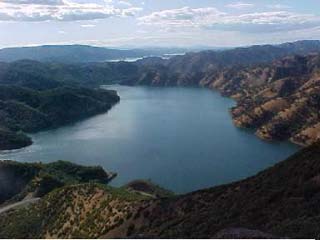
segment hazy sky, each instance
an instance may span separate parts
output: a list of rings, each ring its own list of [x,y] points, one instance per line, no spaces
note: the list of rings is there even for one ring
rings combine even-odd
[[[265,0],[245,1],[219,0],[0,0],[0,47],[49,44],[88,44],[102,46],[181,46],[235,46],[268,43],[275,43],[305,39],[320,39],[320,0],[291,0],[275,1]]]

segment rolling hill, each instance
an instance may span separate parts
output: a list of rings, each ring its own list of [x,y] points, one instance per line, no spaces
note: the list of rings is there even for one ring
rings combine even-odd
[[[9,62],[28,59],[28,60],[32,60],[46,62],[73,63],[103,62],[108,61],[132,58],[141,58],[151,56],[164,56],[168,54],[184,53],[188,49],[176,48],[157,48],[135,49],[116,49],[101,47],[96,47],[85,45],[43,45],[45,46],[26,47],[4,48],[0,50],[0,61]]]

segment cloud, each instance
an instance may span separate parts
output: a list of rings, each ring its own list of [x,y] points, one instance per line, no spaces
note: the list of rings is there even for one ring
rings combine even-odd
[[[249,3],[237,2],[236,3],[232,3],[225,6],[227,7],[237,9],[245,9],[254,7],[254,4]]]
[[[132,17],[137,15],[137,13],[141,12],[143,9],[139,7],[130,7],[132,8],[122,9],[121,10],[121,15],[125,17]]]
[[[45,5],[62,5],[65,3],[61,0],[3,0],[0,2],[11,4],[25,4]]]
[[[303,14],[286,11],[252,12],[254,13],[238,14],[233,14],[222,12],[215,8],[195,8],[185,7],[178,9],[173,9],[156,12],[154,12],[149,15],[139,18],[140,24],[150,26],[156,25],[163,28],[199,28],[228,31],[255,32],[275,32],[287,30],[295,30],[313,27],[320,26],[320,17],[312,14]]]
[[[80,27],[87,28],[92,28],[96,26],[97,25],[91,24],[84,24],[79,26],[82,26]]]
[[[110,4],[112,3],[97,4],[93,3],[80,3],[64,0],[5,0],[5,2],[0,2],[0,21],[27,21],[31,22],[50,21],[77,21],[88,20],[105,19],[111,17],[122,17],[135,16],[142,9],[137,7],[117,8]]]
[[[285,11],[278,11],[274,12],[261,12],[244,14],[236,16],[227,16],[221,24],[225,29],[236,30],[246,32],[269,32],[288,31],[308,28],[318,26],[320,23],[320,18],[311,14],[301,14]],[[215,27],[212,24],[211,27]]]
[[[267,7],[273,9],[279,9],[277,10],[282,9],[282,10],[285,9],[291,9],[292,7],[288,5],[280,4],[270,4],[272,5],[268,5]]]
[[[118,1],[117,4],[125,6],[131,7],[132,5],[130,2],[122,0],[123,1]]]
[[[157,25],[164,26],[169,27],[167,26],[189,27],[198,26],[206,22],[215,22],[219,21],[219,18],[223,18],[226,14],[217,10],[216,8],[198,8],[182,7],[184,8],[167,10],[156,12],[154,12],[149,15],[138,18],[140,24],[147,25]]]

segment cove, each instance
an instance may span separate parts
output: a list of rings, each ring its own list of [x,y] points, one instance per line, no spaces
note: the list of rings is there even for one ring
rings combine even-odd
[[[162,186],[179,193],[183,193],[230,182],[248,177],[284,159],[300,148],[288,142],[266,142],[259,139],[251,132],[239,129],[233,125],[229,110],[235,103],[232,99],[222,97],[219,93],[207,89],[195,88],[169,88],[133,87],[114,85],[105,88],[117,90],[122,100],[107,113],[67,126],[31,135],[35,144],[20,150],[1,152],[0,159],[10,159],[19,161],[30,162],[38,161],[49,162],[61,159],[85,165],[100,165],[107,170],[118,173],[117,178],[111,183],[115,186],[120,186],[134,179],[149,179]]]

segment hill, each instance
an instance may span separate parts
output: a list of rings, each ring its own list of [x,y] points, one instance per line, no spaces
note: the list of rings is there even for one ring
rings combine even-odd
[[[114,91],[67,86],[63,86],[42,91],[18,86],[14,86],[0,85],[0,150],[14,149],[23,147],[31,144],[33,142],[22,132],[35,132],[46,129],[53,128],[80,120],[90,116],[108,111],[120,99]]]
[[[64,85],[79,85],[91,87],[96,87],[102,84],[107,84],[116,83],[122,80],[126,80],[136,75],[138,70],[137,66],[131,63],[124,62],[112,63],[73,63],[69,64],[61,63],[48,63],[29,60],[20,60],[10,63],[0,62],[0,84],[15,85],[26,87],[39,90],[58,87]]]
[[[263,45],[216,51],[211,50],[198,52],[190,52],[181,56],[176,56],[169,59],[164,59],[157,57],[146,58],[135,62],[72,62],[67,61],[63,62],[47,62],[40,59],[30,58],[43,61],[21,60],[8,63],[0,63],[0,83],[9,84],[17,84],[33,88],[54,87],[58,84],[79,84],[87,86],[95,86],[103,84],[118,83],[130,85],[139,85],[137,84],[160,86],[206,86],[210,85],[212,76],[220,72],[226,68],[238,66],[250,66],[263,63],[270,63],[275,60],[291,55],[298,54],[302,55],[320,51],[320,41],[298,41],[300,42],[289,43],[278,45]],[[103,54],[102,49],[85,46],[59,46],[59,52],[67,54],[76,51],[72,56],[79,54],[77,50],[78,47],[93,49],[96,54]],[[55,49],[55,45],[48,48]],[[31,49],[30,52],[38,52]],[[82,59],[88,59],[84,55]],[[29,55],[24,53],[25,58]]]
[[[234,121],[237,126],[255,129],[258,136],[264,139],[271,140],[269,139],[284,140],[289,139],[293,142],[302,145],[309,145],[320,140],[320,117],[319,113],[320,107],[320,84],[320,67],[320,55],[316,55],[288,57],[275,62],[268,66],[242,70],[235,75],[238,77],[232,77],[228,84],[230,86],[233,82],[237,81],[231,89],[227,87],[222,90],[233,97],[238,99],[238,105],[231,110]],[[237,91],[235,86],[239,86]]]
[[[11,62],[26,59],[44,62],[74,63],[101,62],[131,58],[139,58],[151,56],[164,56],[168,54],[184,53],[188,49],[176,48],[157,48],[135,49],[116,49],[101,47],[96,47],[84,45],[45,45],[43,46],[27,47],[5,48],[0,50],[0,61],[7,62]]]
[[[235,183],[219,186],[183,195],[155,198],[120,188],[107,187],[104,185],[83,183],[75,185],[67,185],[49,192],[39,201],[21,208],[16,208],[1,214],[0,223],[0,236],[12,238],[36,238],[40,237],[55,238],[136,238],[210,238],[228,236],[235,236],[242,238],[253,236],[257,238],[269,237],[303,238],[314,238],[319,234],[320,214],[319,202],[320,198],[319,172],[320,144],[318,143],[300,151],[286,160],[254,176]],[[34,173],[28,169],[28,173],[27,177]]]
[[[137,85],[168,86],[191,86],[206,87],[217,90],[224,95],[236,99],[238,103],[231,111],[235,124],[240,127],[254,129],[259,137],[268,140],[288,140],[301,145],[310,145],[320,139],[320,134],[319,75],[320,58],[318,41],[302,41],[274,46],[269,45],[235,49],[217,52],[208,52],[192,53],[173,58],[165,62],[154,59],[146,59],[140,62],[142,66],[137,77],[123,82],[124,84]],[[304,55],[307,51],[315,52]],[[298,53],[302,55],[291,55]]]
[[[56,188],[59,188],[66,185],[92,182],[106,184],[108,183],[117,175],[113,173],[107,173],[100,167],[86,167],[64,161],[59,161],[47,164],[39,163],[22,163],[11,161],[0,161],[0,171],[1,175],[0,182],[0,204],[8,205],[9,203],[19,201],[25,198],[30,198],[41,197],[52,191]]]
[[[204,51],[193,53],[188,53],[182,56],[177,56],[167,60],[155,60],[154,58],[137,61],[137,63],[140,67],[139,75],[135,78],[131,78],[124,82],[124,84],[135,85],[140,84],[144,85],[163,86],[203,86],[206,82],[210,80],[212,74],[227,67],[244,66],[250,66],[265,63],[270,63],[275,60],[291,55],[297,54],[302,55],[309,54],[315,52],[320,52],[320,41],[297,41],[299,42],[288,43],[277,45],[261,45],[232,49],[221,51]]]

